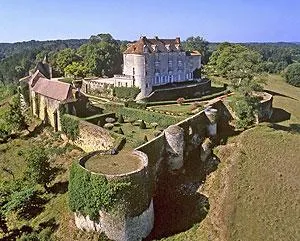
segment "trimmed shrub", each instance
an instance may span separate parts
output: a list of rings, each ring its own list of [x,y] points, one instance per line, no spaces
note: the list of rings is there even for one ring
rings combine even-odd
[[[119,115],[118,122],[120,123],[124,123],[124,120],[123,115]]]
[[[124,133],[121,127],[120,127],[117,132],[119,134],[124,135]]]
[[[146,135],[144,137],[144,141],[145,143],[148,142],[148,139]]]
[[[143,119],[140,123],[140,126],[139,124],[140,129],[146,129],[146,125]]]

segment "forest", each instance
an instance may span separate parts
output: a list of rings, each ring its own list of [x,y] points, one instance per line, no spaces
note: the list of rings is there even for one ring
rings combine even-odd
[[[78,78],[94,76],[105,76],[110,77],[116,74],[120,74],[122,70],[122,53],[130,41],[115,40],[110,34],[93,35],[88,39],[50,40],[52,41],[36,41],[32,40],[27,42],[9,43],[0,43],[0,81],[2,84],[15,83],[21,78],[27,75],[30,69],[34,68],[37,62],[41,61],[46,54],[53,69],[53,73],[54,77],[66,76],[71,77]],[[293,76],[299,72],[300,52],[300,43],[290,43],[280,42],[278,43],[246,43],[232,44],[235,45],[244,46],[248,49],[258,54],[259,62],[257,63],[260,70],[267,73],[275,73],[284,74],[288,82],[299,87],[299,79],[295,80]],[[220,45],[225,43],[211,43],[199,36],[188,38],[181,43],[186,50],[198,50],[202,55],[202,61],[204,65],[210,65],[211,59],[211,55],[217,50]],[[233,58],[234,52],[223,53],[224,60],[222,64],[217,66],[222,73],[225,62]],[[292,77],[286,74],[286,70],[292,72]]]

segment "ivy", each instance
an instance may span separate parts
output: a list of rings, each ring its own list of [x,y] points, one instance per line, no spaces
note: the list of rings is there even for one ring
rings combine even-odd
[[[96,220],[99,215],[99,210],[113,211],[116,208],[121,205],[122,196],[126,191],[131,184],[130,182],[112,181],[108,182],[105,176],[100,175],[96,174],[92,174],[83,168],[77,163],[73,163],[70,173],[69,188],[69,205],[70,209],[74,212],[78,211],[84,215],[89,215],[91,219]]]
[[[68,137],[69,138],[74,141],[78,136],[79,134],[79,119],[76,117],[68,114],[65,114],[61,115],[61,124],[62,130]]]

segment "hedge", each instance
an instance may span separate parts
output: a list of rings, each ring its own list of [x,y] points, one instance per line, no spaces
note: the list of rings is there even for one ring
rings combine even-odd
[[[162,127],[167,127],[170,125],[176,124],[178,122],[183,119],[183,118],[172,116],[167,115],[159,113],[147,111],[145,110],[131,108],[113,105],[106,104],[105,107],[106,105],[107,110],[113,111],[124,116],[128,118],[140,119],[145,121],[149,123],[155,122],[159,124]]]
[[[114,95],[119,98],[126,99],[135,99],[138,94],[139,94],[140,90],[139,88],[135,87],[114,87],[113,92],[114,90]]]

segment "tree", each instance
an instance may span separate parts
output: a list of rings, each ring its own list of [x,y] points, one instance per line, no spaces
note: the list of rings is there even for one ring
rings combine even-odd
[[[96,76],[106,76],[111,77],[115,74],[121,72],[122,56],[118,42],[109,34],[99,34],[96,36],[92,36],[89,43],[83,45],[79,48],[78,53],[83,59],[84,64],[88,69],[88,74]]]
[[[290,65],[285,69],[285,78],[287,82],[288,83],[297,87],[300,87],[300,63],[294,63]]]
[[[18,95],[14,95],[11,102],[9,105],[9,109],[5,116],[5,119],[8,124],[14,129],[20,130],[26,127],[25,118],[22,113],[21,109],[20,100],[20,96]]]
[[[199,51],[202,56],[202,61],[205,65],[208,61],[209,54],[208,51],[208,43],[204,38],[199,36],[195,37],[192,36],[192,37],[187,38],[185,42],[184,43],[184,47],[185,49],[191,51],[195,51],[193,50]]]
[[[40,147],[34,147],[27,152],[25,156],[25,159],[27,163],[27,168],[26,173],[29,178],[32,182],[35,182],[43,186],[47,192],[47,184],[51,182],[55,177],[55,173],[53,168],[50,165],[49,159],[44,149]]]
[[[260,76],[261,72],[261,63],[262,57],[258,52],[251,50],[244,46],[240,45],[235,45],[227,43],[222,43],[212,55],[208,64],[207,72],[213,75],[218,75],[229,79],[231,83],[230,85],[235,93],[234,101],[232,101],[232,106],[238,118],[237,123],[237,127],[245,127],[252,123],[255,119],[255,115],[257,111],[259,100],[254,94],[257,91],[262,91],[263,78]]]
[[[86,76],[88,72],[88,68],[81,63],[77,62],[71,62],[73,63],[64,68],[64,71],[66,76],[70,76],[76,78],[82,78]]]
[[[37,197],[37,190],[33,187],[29,188],[23,188],[22,190],[18,191],[12,192],[8,200],[9,200],[2,208],[6,214],[7,216],[10,212],[15,211],[21,216],[27,216],[29,211],[30,211],[35,202],[33,201],[38,198]]]
[[[57,54],[55,63],[57,68],[59,72],[64,73],[65,69],[68,65],[70,65],[74,62],[79,62],[81,58],[77,55],[75,50],[70,48],[66,48],[58,52]]]

